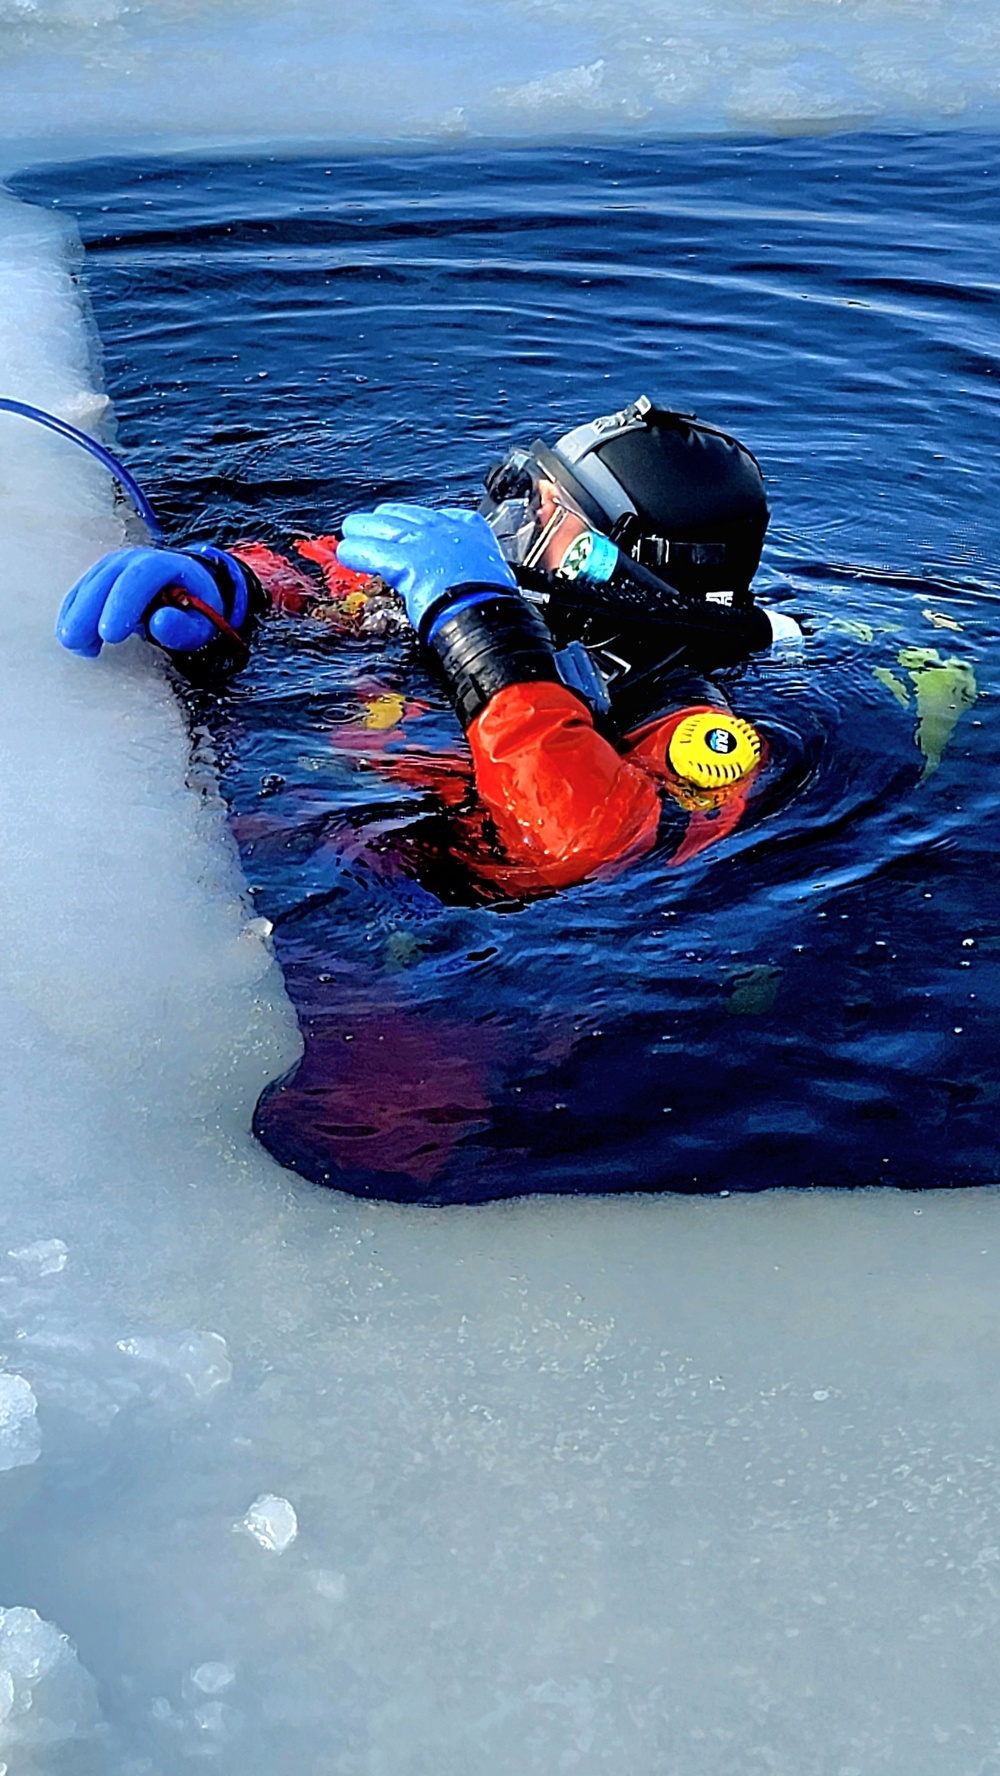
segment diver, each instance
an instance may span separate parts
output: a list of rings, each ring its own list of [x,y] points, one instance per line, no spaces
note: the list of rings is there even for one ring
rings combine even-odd
[[[766,745],[753,725],[734,712],[709,675],[800,631],[790,616],[758,605],[751,589],[770,515],[758,462],[743,444],[713,425],[642,399],[545,444],[516,449],[489,470],[479,511],[390,503],[345,518],[342,537],[298,542],[299,553],[323,570],[321,590],[296,566],[261,544],[122,549],[103,558],[67,593],[56,631],[63,647],[88,658],[138,632],[166,650],[194,682],[245,665],[256,626],[269,610],[334,612],[338,625],[379,635],[406,621],[447,686],[467,743],[466,778],[450,798],[455,853],[486,891],[510,899],[566,887],[647,854],[657,841],[665,806],[682,817],[668,863],[680,866],[735,829],[766,761]],[[386,747],[384,769],[414,770]]]

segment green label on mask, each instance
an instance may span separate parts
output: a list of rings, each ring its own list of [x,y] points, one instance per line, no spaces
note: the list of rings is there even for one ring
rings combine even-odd
[[[559,568],[560,576],[571,580],[580,579],[593,582],[602,582],[610,578],[617,561],[617,548],[604,536],[590,532],[582,532],[572,543],[563,558]]]

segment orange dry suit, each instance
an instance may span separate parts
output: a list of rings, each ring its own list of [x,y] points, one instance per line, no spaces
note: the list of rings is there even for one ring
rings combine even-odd
[[[335,744],[376,755],[385,773],[414,786],[432,788],[452,811],[450,850],[482,888],[512,899],[562,888],[630,863],[654,847],[665,797],[687,814],[686,830],[667,862],[676,868],[736,828],[762,761],[759,744],[749,768],[734,779],[718,766],[694,784],[679,774],[670,756],[677,730],[693,716],[717,716],[729,708],[711,684],[679,673],[664,686],[673,707],[610,739],[582,694],[563,681],[556,647],[537,611],[515,590],[477,587],[467,603],[451,594],[438,622],[427,625],[427,644],[445,677],[469,747],[442,757],[410,744],[406,728],[424,707],[398,703],[385,726],[367,721],[357,734],[338,728]],[[273,607],[294,612],[320,608],[340,629],[352,629],[379,583],[345,568],[336,560],[336,538],[300,539],[297,551],[323,569],[323,592],[299,567],[260,544],[241,544],[229,550],[257,575]]]

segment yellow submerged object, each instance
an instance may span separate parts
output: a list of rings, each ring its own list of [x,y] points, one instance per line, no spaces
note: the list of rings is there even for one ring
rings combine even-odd
[[[367,699],[365,712],[362,718],[362,724],[365,728],[380,731],[388,730],[398,724],[402,719],[405,712],[405,703],[403,697],[396,693],[385,693]]]
[[[710,790],[736,783],[756,767],[760,760],[762,747],[760,736],[750,723],[726,711],[702,711],[690,714],[681,720],[670,739],[667,755],[669,764],[678,777],[703,789]]]

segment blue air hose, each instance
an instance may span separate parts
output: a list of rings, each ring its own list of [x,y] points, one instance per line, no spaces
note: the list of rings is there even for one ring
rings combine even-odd
[[[90,436],[67,422],[43,410],[9,398],[0,397],[0,411],[9,412],[36,422],[70,439],[85,449],[113,474],[130,496],[138,513],[142,517],[156,542],[164,542],[164,533],[148,499],[135,479],[114,454]]]

